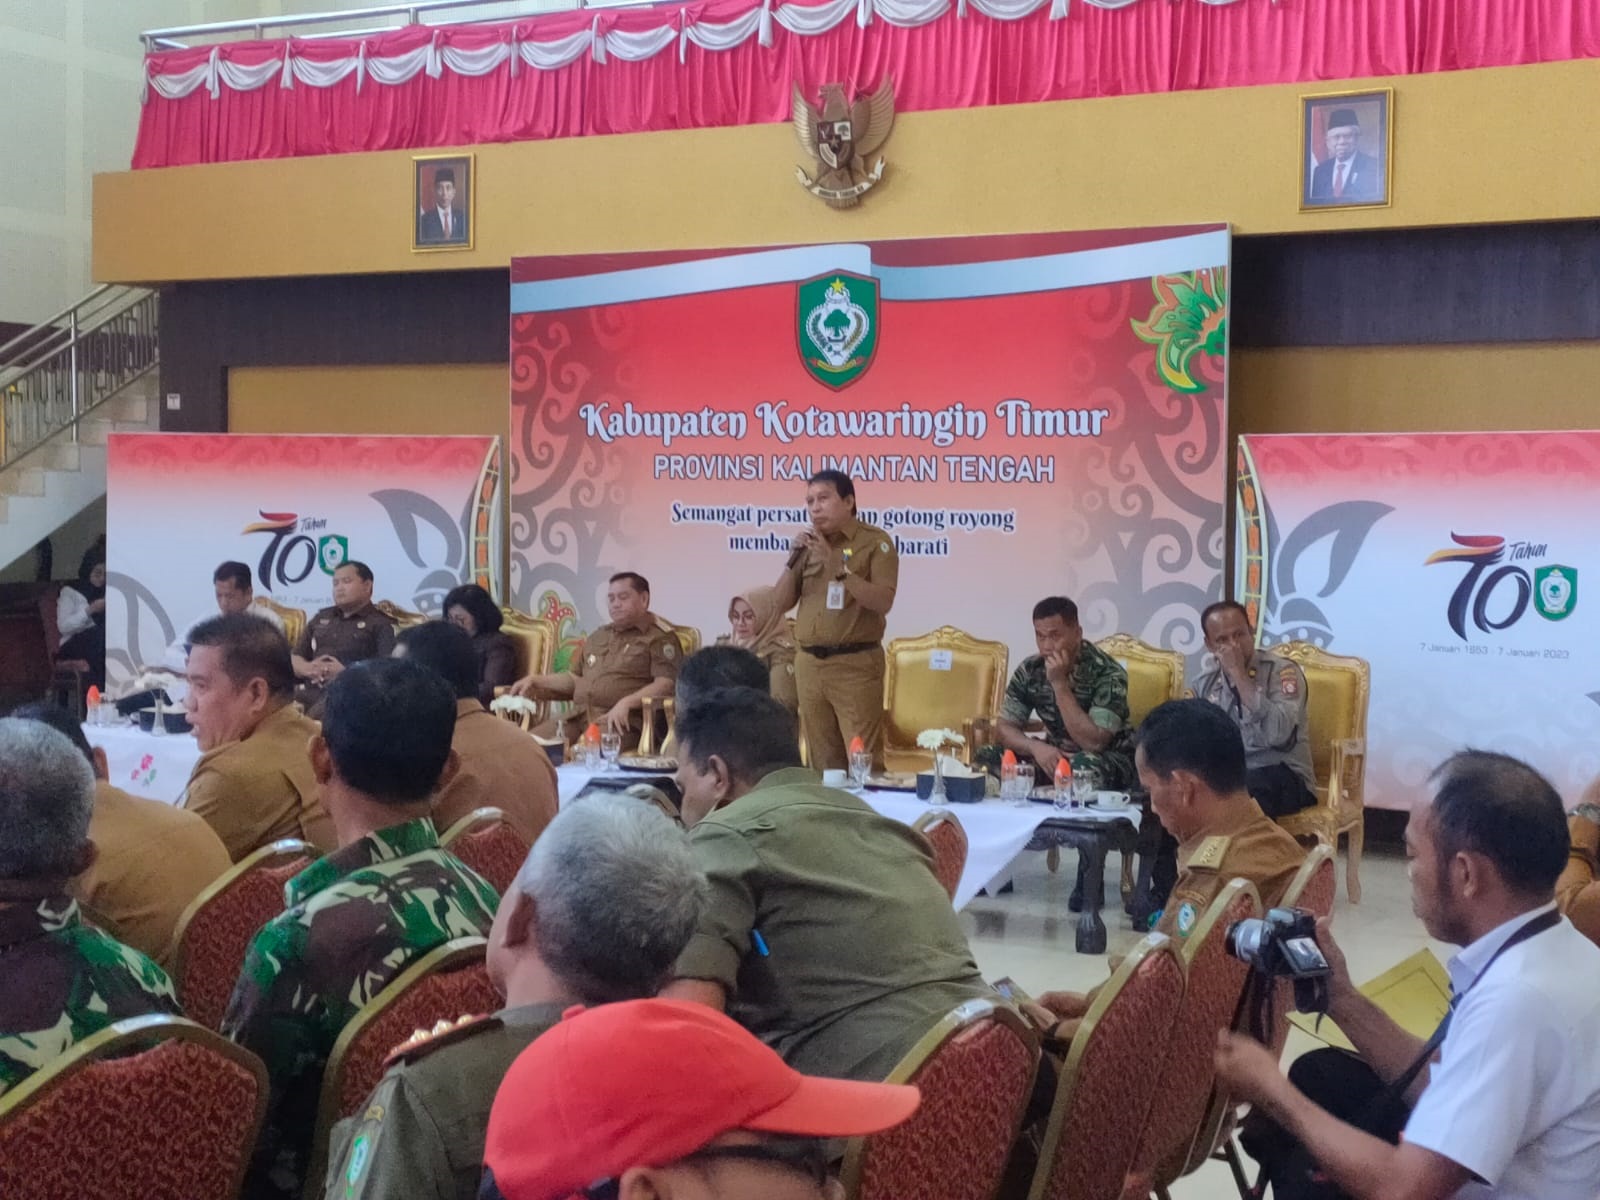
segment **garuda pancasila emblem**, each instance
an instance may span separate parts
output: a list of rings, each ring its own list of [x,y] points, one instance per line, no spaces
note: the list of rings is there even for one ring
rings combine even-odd
[[[853,207],[883,176],[885,161],[880,155],[868,170],[867,164],[888,139],[894,120],[894,94],[892,80],[887,78],[871,97],[859,96],[853,104],[847,102],[843,84],[825,84],[820,88],[821,108],[812,107],[796,85],[793,95],[793,123],[800,144],[821,168],[814,178],[797,166],[796,173],[799,184],[834,208]]]

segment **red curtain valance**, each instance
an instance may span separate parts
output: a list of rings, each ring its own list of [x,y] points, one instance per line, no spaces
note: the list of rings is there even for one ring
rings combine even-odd
[[[366,38],[256,41],[150,54],[134,168],[785,121],[789,119],[793,84],[811,94],[826,81],[866,90],[887,74],[895,79],[898,110],[912,111],[1193,89],[1408,74],[1600,56],[1600,5],[1582,0],[1125,0],[706,0],[690,4],[570,12],[493,25],[419,26]]]

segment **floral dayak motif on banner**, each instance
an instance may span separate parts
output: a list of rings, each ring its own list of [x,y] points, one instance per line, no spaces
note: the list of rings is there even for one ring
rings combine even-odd
[[[1393,435],[1250,435],[1240,440],[1235,594],[1257,615],[1263,645],[1298,639],[1370,663],[1365,795],[1368,806],[1405,810],[1425,788],[1428,773],[1452,751],[1468,746],[1514,754],[1543,770],[1571,804],[1600,769],[1600,697],[1595,676],[1600,615],[1587,590],[1600,575],[1600,553],[1587,523],[1600,492],[1600,432]]]
[[[516,605],[571,603],[582,631],[603,623],[605,582],[618,570],[641,571],[651,582],[653,608],[672,622],[700,627],[707,642],[725,629],[730,596],[776,578],[802,525],[807,476],[825,467],[853,476],[863,518],[893,538],[901,563],[889,635],[914,635],[947,623],[1010,644],[1014,663],[1033,651],[1031,606],[1048,594],[1076,598],[1090,637],[1120,631],[1198,655],[1200,609],[1222,594],[1228,233],[1222,225],[712,252],[513,260],[511,590]]]
[[[500,438],[467,436],[389,437],[120,433],[109,436],[107,455],[107,673],[113,684],[131,680],[141,667],[161,664],[167,648],[198,619],[216,614],[211,573],[222,560],[243,561],[253,573],[256,595],[311,613],[331,604],[331,574],[345,560],[365,561],[375,575],[374,597],[431,616],[440,616],[444,595],[461,582],[478,582],[500,596],[503,535]]]

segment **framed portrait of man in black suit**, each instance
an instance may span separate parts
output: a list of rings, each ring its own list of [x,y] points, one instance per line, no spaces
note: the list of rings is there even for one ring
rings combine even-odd
[[[1393,90],[1386,88],[1369,91],[1302,96],[1300,211],[1389,206],[1391,200]]]
[[[470,153],[438,156],[418,156],[413,159],[412,249],[416,252],[456,250],[471,250],[474,244],[475,156]]]

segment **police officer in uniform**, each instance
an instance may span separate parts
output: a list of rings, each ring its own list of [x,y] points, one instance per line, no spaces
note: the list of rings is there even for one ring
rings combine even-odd
[[[1278,818],[1316,804],[1315,777],[1308,738],[1306,679],[1296,663],[1256,648],[1255,635],[1243,605],[1227,599],[1207,607],[1200,618],[1207,648],[1216,658],[1218,666],[1195,681],[1192,694],[1223,709],[1240,729],[1247,755],[1248,790],[1269,817]]]
[[[784,610],[798,601],[795,631],[798,648],[795,665],[801,727],[809,743],[811,767],[817,770],[847,768],[849,742],[858,735],[880,768],[883,754],[884,637],[886,618],[894,602],[898,576],[898,555],[889,533],[858,520],[854,485],[848,474],[824,469],[810,478],[805,499],[812,525],[797,536],[791,556],[775,587]]]
[[[298,680],[295,697],[309,717],[320,719],[326,685],[348,666],[367,659],[388,657],[394,648],[395,630],[392,620],[372,604],[374,574],[366,564],[353,560],[342,563],[333,573],[333,605],[318,611],[308,622],[293,650],[293,666]]]
[[[1276,906],[1304,862],[1306,850],[1264,813],[1246,789],[1246,753],[1238,728],[1219,708],[1199,699],[1165,702],[1147,715],[1140,728],[1135,758],[1140,783],[1150,794],[1152,811],[1178,842],[1179,879],[1153,928],[1182,942],[1192,933],[1211,902],[1233,878],[1244,878],[1255,886],[1265,907]],[[1072,1023],[1083,1016],[1094,996],[1054,991],[1038,998],[1049,1014],[1031,1013],[1059,1037],[1070,1038]]]
[[[644,577],[634,572],[620,572],[608,580],[607,605],[611,623],[591,633],[569,672],[528,675],[511,686],[512,694],[539,699],[576,701],[577,712],[568,719],[564,733],[569,740],[580,737],[590,723],[623,735],[624,752],[637,746],[643,729],[643,699],[671,697],[675,687],[681,648],[670,626],[649,611],[650,587]]]
[[[703,907],[704,876],[694,862],[684,833],[655,808],[628,796],[594,795],[582,804],[570,805],[545,829],[500,905],[489,936],[488,973],[507,1003],[495,1016],[473,1018],[413,1037],[390,1056],[388,1069],[357,1118],[343,1120],[333,1130],[325,1195],[350,1200],[468,1200],[477,1198],[489,1112],[502,1078],[520,1053],[572,1008],[653,996],[687,944]],[[635,897],[638,905],[610,903],[617,896]]]

